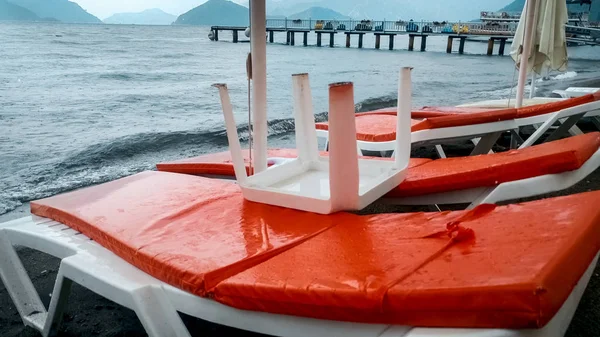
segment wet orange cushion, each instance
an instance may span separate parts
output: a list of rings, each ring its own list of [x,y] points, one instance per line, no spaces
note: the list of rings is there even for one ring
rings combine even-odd
[[[420,119],[416,119],[417,114],[413,115],[411,131],[413,132],[430,129],[442,128],[494,122],[507,120],[516,118],[517,114],[517,109],[483,109],[486,111],[469,113],[442,113],[435,113],[435,117]],[[381,112],[379,113],[366,113],[356,114],[356,123],[357,139],[362,141],[379,142],[394,141],[396,137],[396,115],[391,113]],[[316,128],[322,130],[328,130],[328,122],[316,123]]]
[[[406,180],[398,187],[389,192],[386,196],[394,198],[446,192],[479,187],[490,187],[506,182],[529,178],[543,175],[561,173],[578,169],[600,148],[600,132],[593,132],[587,134],[571,137],[518,150],[475,156],[438,159],[433,161],[429,159],[419,158],[411,158]],[[158,164],[156,168],[160,171],[200,175],[211,175],[216,174],[234,177],[234,173],[229,152],[222,152],[177,161]],[[269,156],[277,157],[296,158],[296,151],[292,149],[270,149]],[[391,160],[390,158],[372,157],[361,157],[370,159]],[[320,154],[327,155],[327,151]]]
[[[357,140],[373,142],[382,142],[395,140],[396,134],[396,114],[380,113],[363,113],[361,114],[356,114],[356,126]],[[316,129],[321,130],[328,130],[328,122],[323,122],[319,123],[316,123]],[[415,126],[421,123],[421,120],[412,119],[412,127],[414,132]]]
[[[571,137],[518,150],[475,156],[440,159],[425,163],[409,170],[406,180],[399,186],[386,195],[386,197],[403,197],[445,192],[480,187],[494,186],[501,183],[550,174],[560,173],[580,168],[600,147],[600,132],[593,132],[587,134]]]
[[[159,172],[145,172],[130,177],[37,201],[31,203],[31,213],[62,222],[90,237],[141,270],[174,286],[197,295],[210,297],[239,308],[329,319],[377,323],[456,327],[460,326],[521,328],[542,326],[557,311],[598,250],[600,238],[598,192],[504,207],[483,205],[472,211],[362,216],[342,212],[326,216],[244,201],[237,184],[192,176]]]
[[[191,158],[157,164],[157,170],[167,172],[198,175],[219,175],[235,177],[230,151],[225,152],[207,154]],[[268,157],[293,158],[297,157],[297,149],[268,149]],[[409,168],[417,166],[430,161],[432,159],[420,158],[411,158],[409,164]],[[243,150],[243,154],[246,165],[246,172],[249,173],[249,154],[248,150]],[[370,157],[362,156],[359,158],[365,158],[381,160],[390,160],[390,158],[380,157]],[[320,156],[327,156],[329,152],[321,151]]]
[[[163,163],[157,164],[157,169],[161,171],[177,173],[203,175],[212,175],[235,176],[231,155],[229,151],[215,153]],[[267,157],[293,158],[297,157],[297,149],[268,149]],[[242,151],[246,168],[247,175],[249,173],[249,152],[247,149]],[[268,163],[271,167],[273,163]]]
[[[540,115],[559,111],[568,108],[587,103],[593,102],[595,99],[593,94],[589,94],[583,96],[572,98],[567,99],[549,103],[527,106],[517,109],[518,118],[532,117]]]
[[[260,262],[332,226],[336,220],[345,216],[329,218],[309,213],[243,201],[238,184],[188,175],[159,172],[144,172],[126,178],[37,201],[31,203],[31,213],[61,222],[81,232],[145,272],[171,285],[198,295],[203,295],[223,279]]]
[[[471,211],[363,216],[342,213],[326,216],[244,201],[236,184],[192,176],[159,172],[145,172],[129,177],[30,203],[32,213],[62,222],[90,237],[138,268],[178,288],[239,308],[329,319],[425,326],[526,328],[542,326],[553,316],[597,253],[600,241],[598,192],[502,207],[483,205]]]
[[[483,205],[470,212],[453,212],[402,214],[387,214],[357,217],[346,223],[340,224],[293,248],[218,284],[214,296],[217,301],[241,309],[333,320],[431,327],[507,328],[517,329],[542,327],[554,316],[593,260],[600,247],[600,210],[597,203],[600,191],[501,207]]]

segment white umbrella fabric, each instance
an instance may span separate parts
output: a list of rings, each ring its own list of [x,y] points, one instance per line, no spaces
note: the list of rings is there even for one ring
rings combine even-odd
[[[552,70],[561,71],[567,71],[568,60],[565,27],[568,21],[568,12],[565,0],[527,0],[511,48],[511,55],[519,69],[519,83],[517,91],[517,107],[522,106],[525,83],[527,78],[527,73],[532,71],[538,74]]]

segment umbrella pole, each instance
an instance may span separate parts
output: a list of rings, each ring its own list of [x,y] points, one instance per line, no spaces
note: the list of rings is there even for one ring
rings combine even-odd
[[[266,170],[267,166],[267,137],[268,133],[267,120],[267,104],[266,49],[266,9],[265,0],[250,0],[251,24],[251,30],[252,78],[253,85],[252,96],[253,135],[254,147],[254,172],[259,173]]]
[[[518,85],[517,89],[516,108],[522,107],[524,95],[524,90],[527,79],[527,73],[528,61],[531,51],[531,47],[533,40],[533,31],[536,24],[535,17],[536,0],[527,0],[526,5],[526,23],[523,47],[520,60]]]

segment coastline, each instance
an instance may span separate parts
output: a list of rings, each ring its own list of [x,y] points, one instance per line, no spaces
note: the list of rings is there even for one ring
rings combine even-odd
[[[61,336],[98,336],[103,337],[126,336],[146,336],[145,332],[134,312],[118,305],[82,287],[75,284],[69,302],[60,331]],[[565,337],[600,336],[600,275],[600,263],[596,268],[570,325]],[[48,255],[29,249],[17,247],[17,251],[25,267],[41,297],[46,307],[50,301],[50,297],[60,261]],[[4,286],[0,282],[0,335],[4,337],[30,337],[39,336],[36,330],[24,326]],[[263,335],[218,325],[182,315],[184,321],[188,327],[192,336],[220,336],[228,334],[236,336],[258,337]],[[511,201],[505,203],[511,203],[577,193],[600,190],[600,170],[596,170],[594,173],[570,189],[534,198]],[[375,205],[360,213],[380,213],[416,211],[427,211],[423,208]],[[29,202],[8,213],[0,216],[0,223],[29,216]],[[461,151],[460,145],[452,150],[454,155]]]
[[[98,336],[103,337],[126,336],[147,336],[133,311],[120,306],[75,284],[68,305],[60,332],[60,336]],[[600,336],[600,265],[597,265],[565,337]],[[60,260],[34,250],[17,247],[17,251],[38,292],[44,304],[48,306]],[[2,283],[0,281],[0,337],[29,337],[40,336],[33,328],[24,327],[15,307]],[[185,322],[193,336],[222,336],[228,334],[236,336],[264,336],[257,334],[222,326],[182,315]],[[600,170],[597,170],[588,177],[570,189],[534,198],[511,201],[505,203],[511,203],[590,191],[600,189]],[[422,208],[375,205],[360,213],[378,213],[416,211],[424,211]],[[0,223],[29,216],[29,201],[20,206],[10,212],[0,215]],[[563,89],[570,86],[600,87],[600,78],[595,79],[586,79],[571,83],[562,83],[554,89]],[[465,145],[448,146],[448,155],[453,156],[460,156],[470,151]],[[413,152],[420,157],[433,157],[433,150],[420,148]],[[582,123],[581,128],[588,131],[588,123]]]

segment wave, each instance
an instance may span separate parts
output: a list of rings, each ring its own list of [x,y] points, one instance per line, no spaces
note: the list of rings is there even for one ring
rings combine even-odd
[[[129,81],[150,82],[155,82],[162,81],[166,80],[169,76],[173,76],[173,73],[139,73],[119,72],[114,73],[103,73],[98,75],[98,79],[121,81],[125,82]]]
[[[213,152],[220,148],[225,149],[228,143],[225,128],[213,131],[198,130],[171,132],[144,133],[123,137],[104,143],[100,143],[73,154],[58,162],[44,166],[32,167],[18,174],[17,181],[22,182],[17,185],[7,187],[0,190],[0,215],[15,209],[24,203],[81,188],[110,181],[146,170],[153,170],[162,157],[186,157],[190,154]],[[276,119],[268,122],[268,130],[270,138],[286,136],[294,132],[295,124],[293,119]],[[237,129],[241,141],[248,141],[248,126],[240,125]],[[315,120],[319,122],[327,120],[328,113],[319,113],[315,115]]]
[[[396,106],[398,101],[396,96],[391,95],[384,95],[386,96],[381,96],[367,99],[362,101],[355,105],[356,112],[363,112],[372,111],[380,109],[385,108]]]
[[[216,146],[227,146],[227,136],[225,128],[213,131],[199,130],[168,132],[144,133],[119,138],[106,143],[97,144],[73,155],[62,161],[56,168],[60,170],[68,170],[80,167],[101,166],[125,159],[129,159],[150,153],[157,153],[184,148],[206,146],[210,148]],[[268,129],[269,137],[275,137],[292,133],[296,127],[293,119],[276,119],[268,122]],[[240,125],[237,129],[240,141],[248,141],[248,125]],[[320,122],[327,120],[327,113],[320,113],[315,115],[315,121]]]

